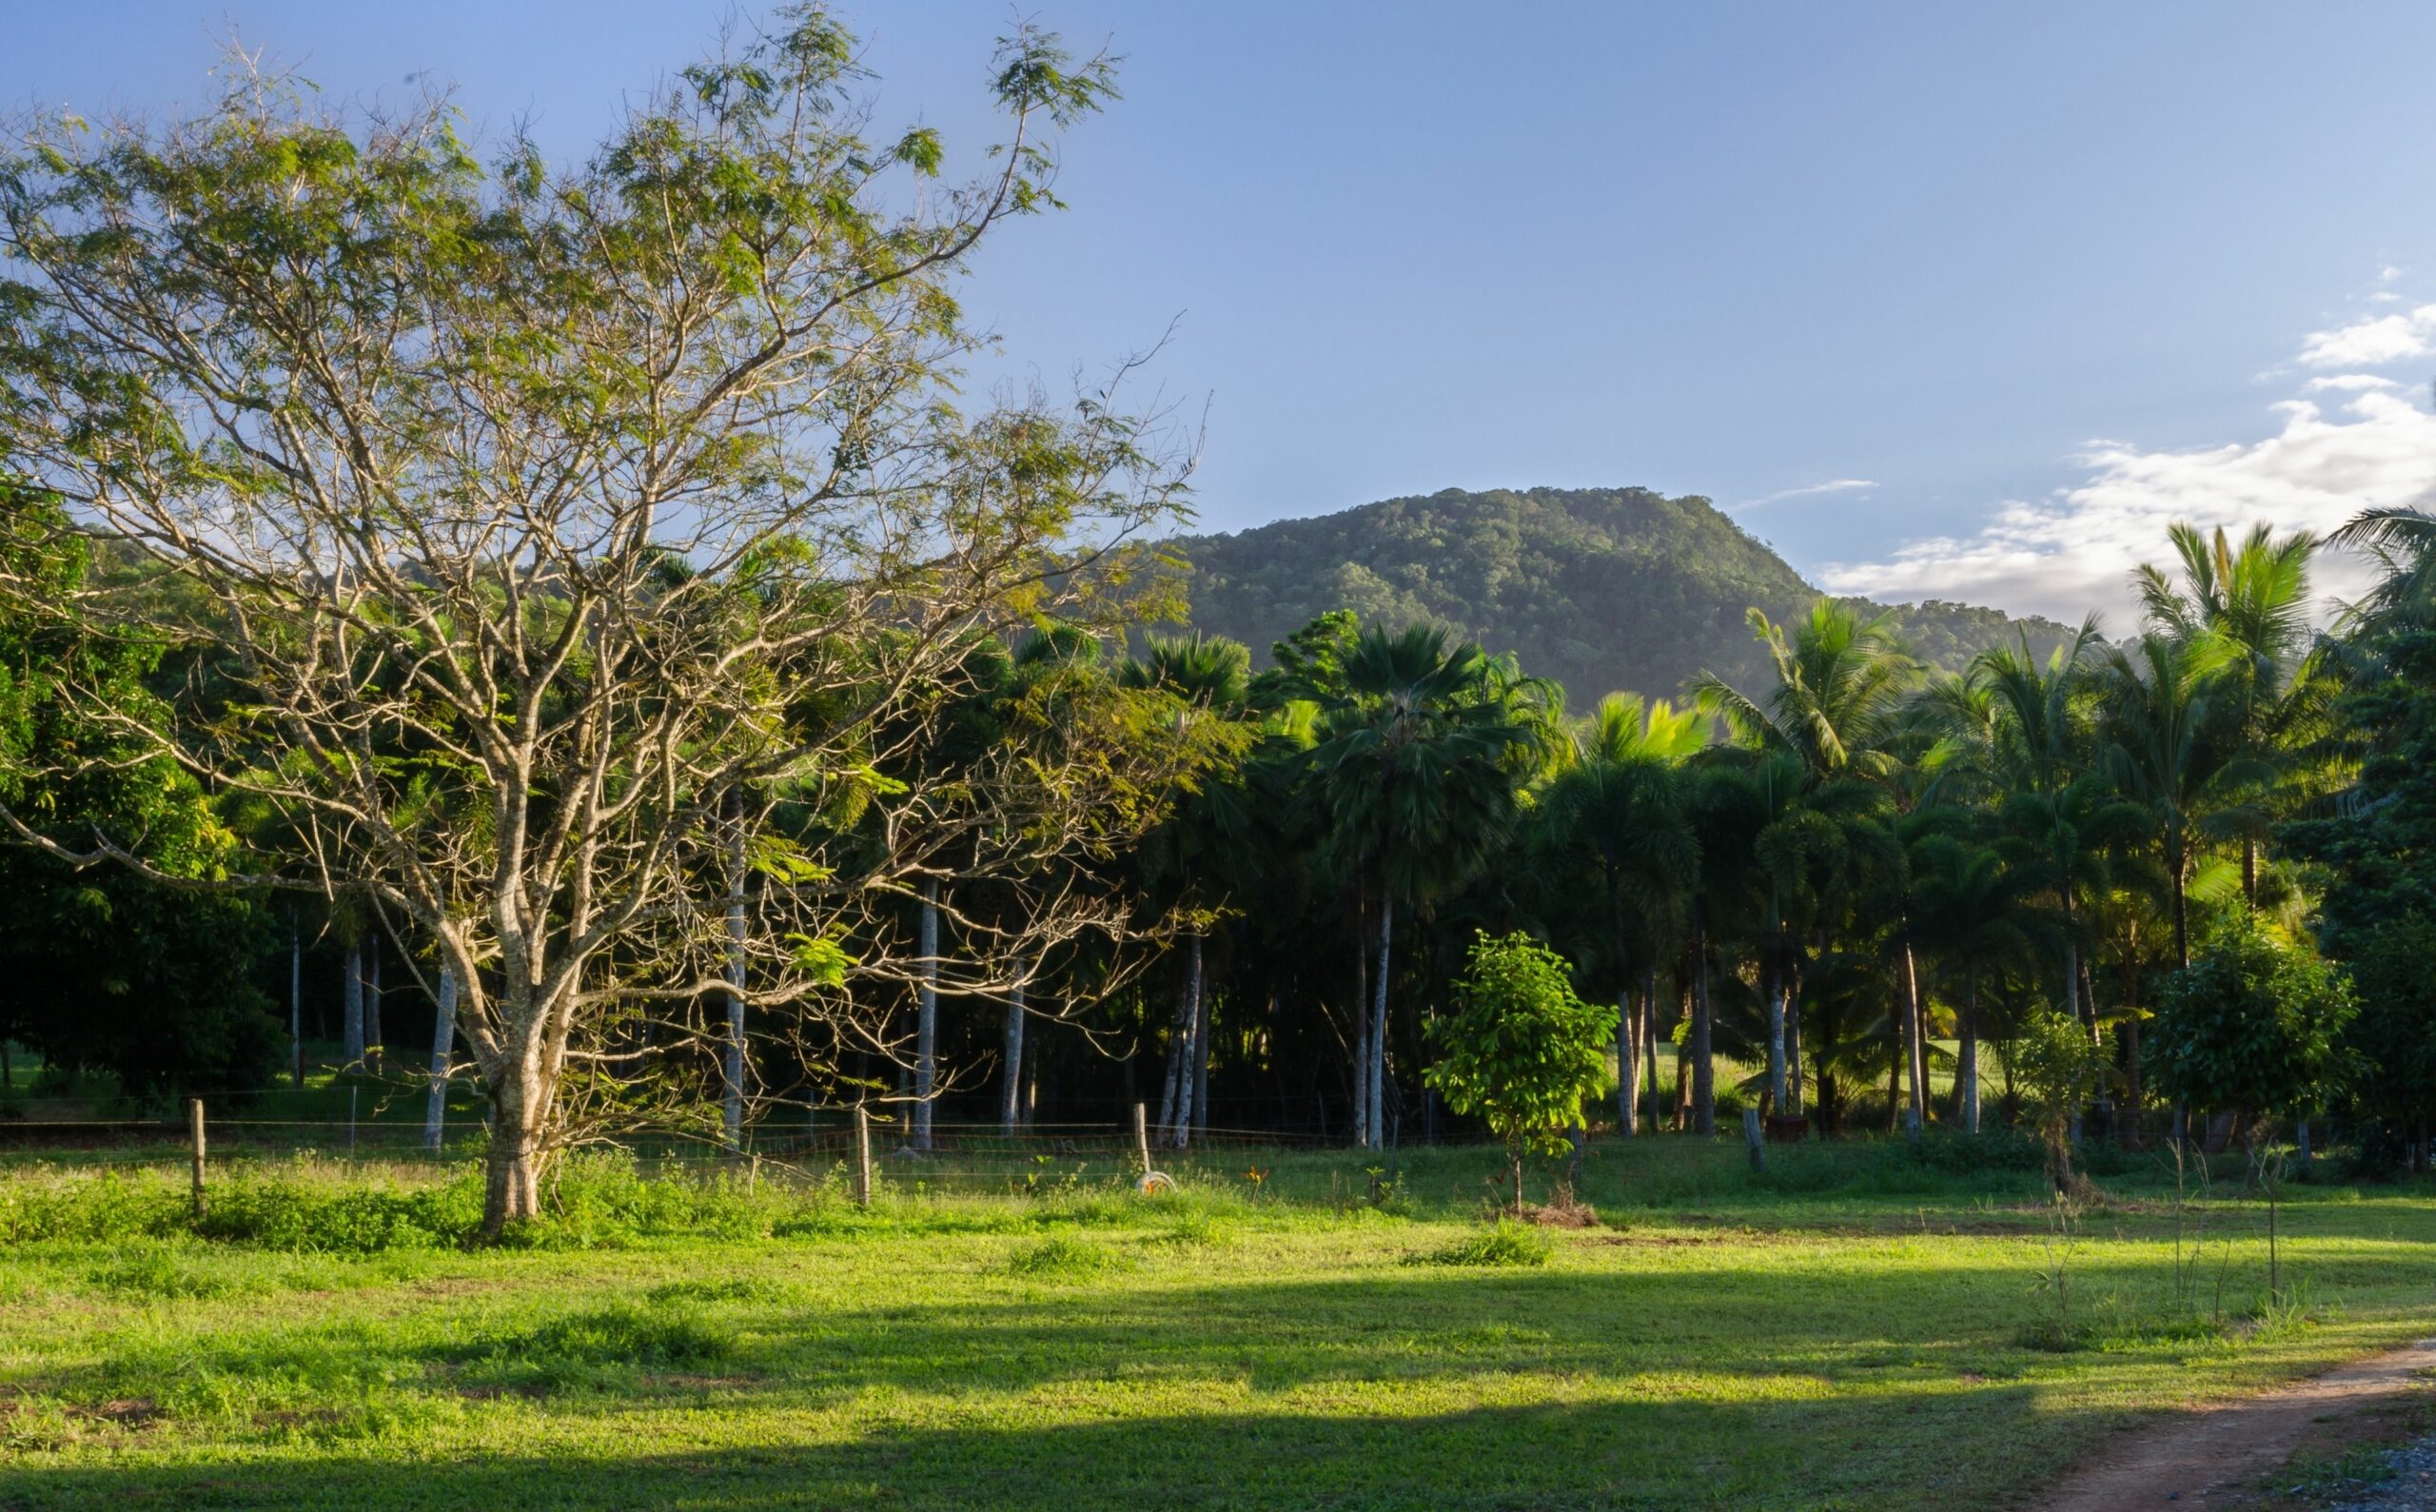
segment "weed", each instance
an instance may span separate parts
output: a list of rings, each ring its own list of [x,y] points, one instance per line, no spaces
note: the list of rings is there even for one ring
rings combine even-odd
[[[661,1284],[651,1288],[645,1295],[651,1303],[664,1306],[746,1303],[778,1303],[794,1300],[797,1287],[763,1277],[731,1277],[684,1279]]]
[[[1080,1279],[1100,1276],[1132,1267],[1130,1259],[1103,1246],[1061,1233],[1018,1247],[1009,1258],[1006,1268],[1010,1274],[1026,1279]]]
[[[1468,1267],[1536,1267],[1545,1265],[1554,1249],[1552,1238],[1537,1227],[1509,1219],[1501,1219],[1494,1225],[1435,1250],[1411,1257],[1411,1263]]]

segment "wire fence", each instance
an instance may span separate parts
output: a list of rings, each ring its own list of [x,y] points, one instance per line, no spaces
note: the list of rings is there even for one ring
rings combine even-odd
[[[1132,1181],[1142,1173],[1145,1142],[1152,1169],[1264,1189],[1282,1158],[1332,1149],[1364,1158],[1345,1144],[1258,1128],[1193,1129],[1181,1149],[1174,1130],[1122,1122],[1037,1123],[1010,1130],[1001,1122],[933,1121],[926,1138],[916,1133],[907,1111],[891,1108],[890,1115],[868,1120],[874,1186],[944,1194],[1039,1193]],[[486,1145],[486,1129],[470,1115],[447,1126],[435,1147],[421,1121],[217,1115],[206,1112],[202,1132],[211,1167],[268,1168],[296,1161],[442,1176],[472,1169]],[[733,1146],[697,1129],[626,1130],[599,1137],[597,1146],[622,1151],[647,1169],[697,1176],[749,1173],[750,1179],[853,1187],[859,1156],[854,1108],[814,1106],[786,1118],[751,1124]],[[163,1117],[69,1118],[21,1116],[0,1120],[0,1168],[185,1171],[193,1160],[193,1129],[187,1120]]]

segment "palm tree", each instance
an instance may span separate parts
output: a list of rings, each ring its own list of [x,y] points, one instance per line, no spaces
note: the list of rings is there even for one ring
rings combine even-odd
[[[1663,700],[1647,704],[1637,695],[1614,694],[1603,699],[1574,738],[1574,759],[1545,787],[1535,814],[1534,851],[1556,859],[1561,874],[1579,875],[1566,862],[1583,863],[1597,878],[1601,902],[1599,944],[1616,983],[1619,1128],[1625,1138],[1638,1129],[1640,1015],[1650,1013],[1650,987],[1663,940],[1669,938],[1698,878],[1699,854],[1677,763],[1705,745],[1705,722],[1693,711],[1676,711]],[[1641,987],[1638,1016],[1633,1000],[1636,983]]]
[[[2312,675],[2309,568],[2317,539],[2302,531],[2277,541],[2264,523],[2253,528],[2236,549],[2221,527],[2205,537],[2193,526],[2177,521],[2169,531],[2183,569],[2180,584],[2152,564],[2138,568],[2133,578],[2152,629],[2187,640],[2209,636],[2223,642],[2225,690],[2218,699],[2219,716],[2235,729],[2234,740],[2258,775],[2245,802],[2225,802],[2217,812],[2218,826],[2241,840],[2243,896],[2254,908],[2258,900],[2260,843],[2272,828],[2277,801],[2289,788],[2271,779],[2289,775],[2293,756],[2313,737],[2327,704],[2327,679]]]
[[[1551,761],[1559,734],[1553,685],[1521,677],[1470,643],[1453,644],[1445,629],[1424,623],[1393,636],[1376,627],[1364,631],[1344,659],[1341,691],[1323,708],[1321,736],[1309,754],[1315,797],[1330,821],[1330,847],[1357,890],[1357,914],[1376,905],[1375,972],[1357,1048],[1357,1131],[1365,1149],[1384,1144],[1385,1051],[1394,922],[1399,904],[1418,904],[1461,881],[1480,866],[1511,825],[1521,784]]]
[[[1224,774],[1182,795],[1174,813],[1145,843],[1143,853],[1149,880],[1169,897],[1169,909],[1184,922],[1185,962],[1175,1027],[1162,1097],[1160,1121],[1176,1149],[1188,1148],[1194,1128],[1207,1126],[1206,1095],[1210,1037],[1205,944],[1224,901],[1219,878],[1250,829],[1244,788],[1240,782]],[[1181,719],[1237,719],[1248,714],[1249,653],[1240,642],[1195,634],[1189,638],[1151,636],[1143,658],[1129,659],[1119,673],[1120,686],[1163,693],[1178,700]]]
[[[1958,1044],[1956,1088],[1958,1115],[1966,1132],[1977,1133],[1980,1120],[1978,991],[1983,972],[1993,965],[2027,952],[2030,944],[2021,915],[2021,899],[2034,879],[2006,867],[1997,852],[1950,835],[1932,835],[1915,846],[1912,860],[1913,888],[1910,917],[1914,933],[1927,948],[1960,970],[1963,985],[1956,1019]]]
[[[1785,890],[1803,854],[1823,843],[1822,819],[1793,815],[1795,797],[1844,779],[1890,783],[1904,765],[1896,752],[1907,695],[1918,678],[1919,665],[1898,645],[1887,613],[1864,619],[1847,604],[1821,599],[1790,633],[1755,608],[1747,619],[1769,657],[1778,685],[1757,699],[1704,672],[1693,685],[1700,708],[1724,719],[1740,743],[1788,758],[1797,776],[1796,791],[1778,794],[1775,764],[1760,767],[1761,800],[1771,815],[1758,833],[1768,835],[1769,853],[1763,860],[1766,921],[1759,946],[1768,1004],[1768,1084],[1778,1111],[1798,1110],[1798,1085],[1787,1041],[1796,951],[1786,928]]]
[[[2202,822],[2234,787],[2253,775],[2254,767],[2229,746],[2213,702],[2225,687],[2220,677],[2228,658],[2227,643],[2215,637],[2190,638],[2151,631],[2127,646],[2110,647],[2098,666],[2111,764],[2119,791],[2146,812],[2167,877],[2176,963],[2186,968],[2190,961],[2188,886],[2204,839]]]

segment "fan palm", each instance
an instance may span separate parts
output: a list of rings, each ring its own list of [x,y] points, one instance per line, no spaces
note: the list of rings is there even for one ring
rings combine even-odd
[[[1635,981],[1643,983],[1642,1011],[1647,1012],[1648,980],[1699,877],[1699,854],[1677,763],[1706,742],[1699,715],[1619,693],[1605,697],[1574,739],[1574,758],[1544,789],[1535,815],[1534,850],[1553,859],[1560,874],[1581,874],[1576,865],[1596,876],[1601,901],[1599,950],[1616,979],[1619,1127],[1628,1138],[1638,1128],[1637,1027],[1631,998]]]
[[[1376,972],[1358,1038],[1357,1131],[1365,1149],[1383,1144],[1385,1050],[1394,920],[1399,904],[1419,904],[1472,874],[1511,828],[1521,783],[1551,762],[1560,731],[1554,685],[1521,677],[1470,643],[1454,643],[1445,629],[1423,623],[1392,635],[1376,627],[1364,631],[1343,659],[1341,691],[1323,704],[1320,737],[1309,753],[1313,795],[1329,821],[1329,847],[1344,874],[1355,879],[1358,906],[1376,904]]]

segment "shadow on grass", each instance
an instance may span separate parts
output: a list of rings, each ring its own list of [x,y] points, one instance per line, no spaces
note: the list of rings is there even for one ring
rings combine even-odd
[[[1262,1415],[1210,1411],[1145,1415],[1045,1427],[970,1423],[880,1430],[842,1443],[769,1442],[683,1450],[658,1445],[608,1456],[587,1447],[460,1458],[280,1453],[209,1465],[0,1469],[0,1508],[20,1509],[187,1507],[304,1508],[666,1508],[688,1512],[770,1507],[1049,1508],[1479,1508],[1790,1506],[1830,1508],[1976,1505],[2033,1476],[2070,1420],[2035,1413],[2024,1387],[1977,1394],[1970,1408],[2017,1426],[1994,1459],[1939,1450],[1939,1423],[1955,1404],[1939,1394],[1890,1393],[1862,1404],[1815,1404],[1797,1416],[1680,1402],[1481,1407],[1426,1415]]]

